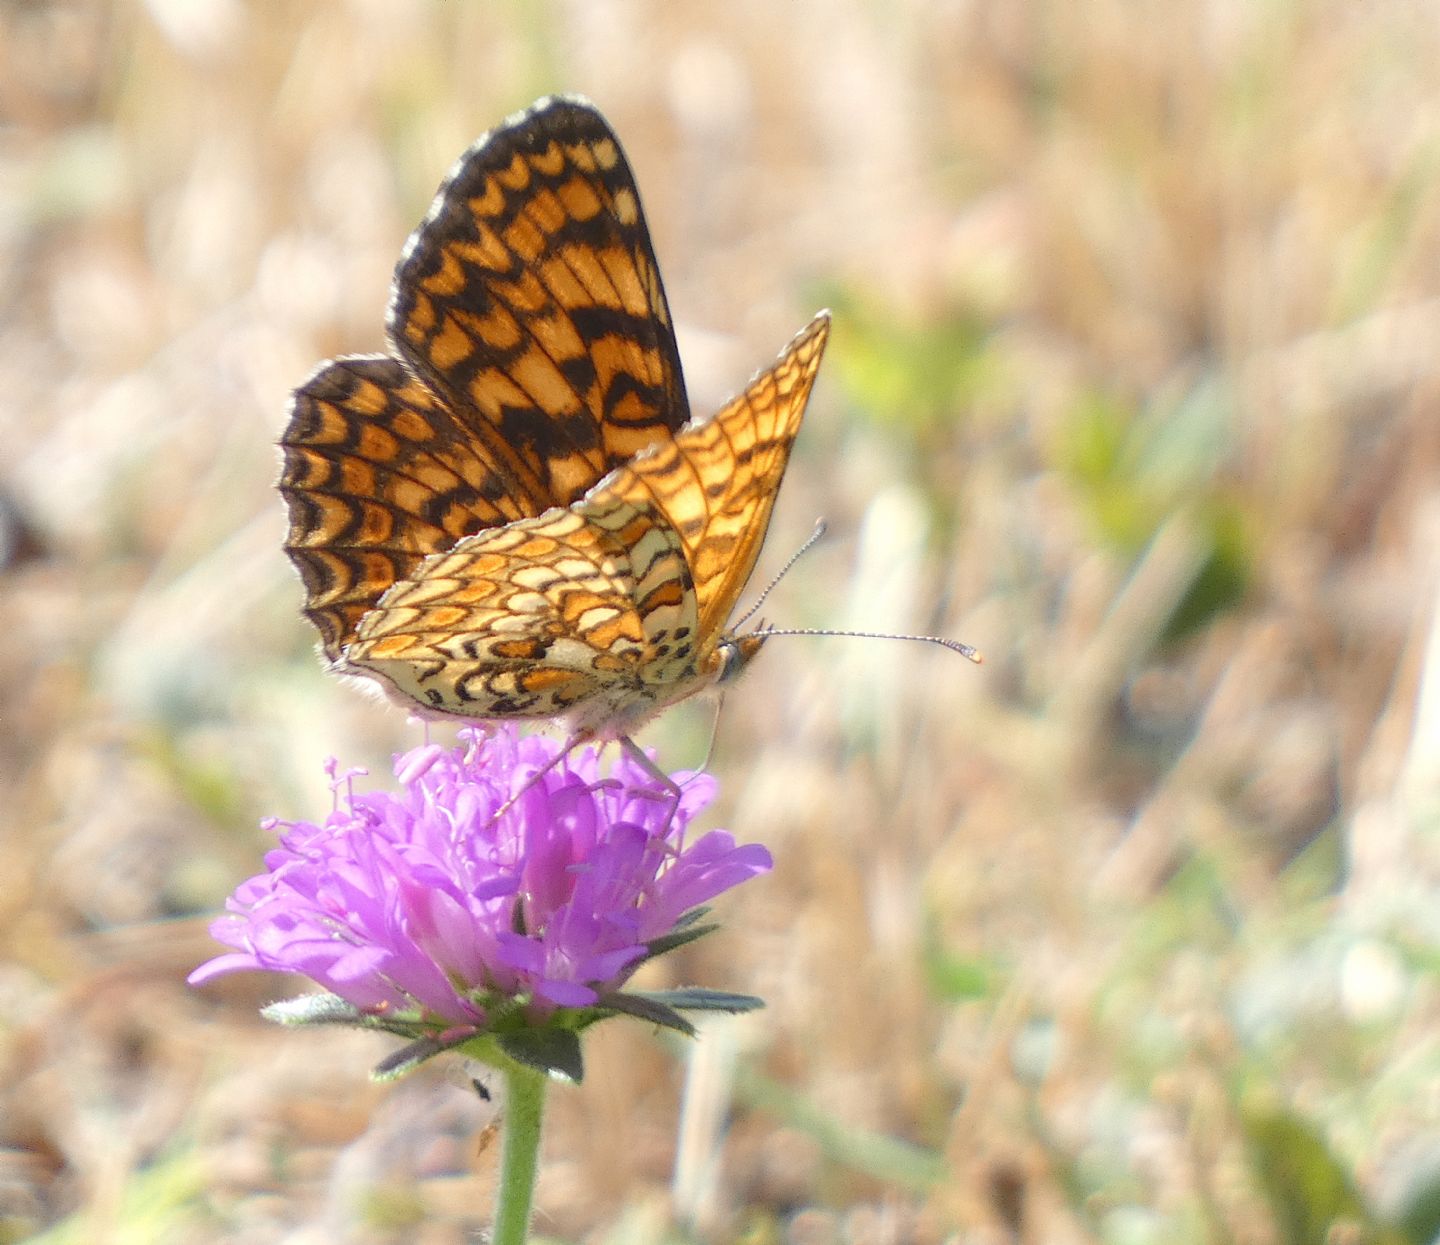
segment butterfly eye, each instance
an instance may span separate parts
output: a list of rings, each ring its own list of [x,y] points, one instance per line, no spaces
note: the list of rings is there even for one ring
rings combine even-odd
[[[717,671],[715,678],[716,684],[723,685],[737,678],[760,649],[766,636],[752,633],[725,639],[718,644],[716,650]]]

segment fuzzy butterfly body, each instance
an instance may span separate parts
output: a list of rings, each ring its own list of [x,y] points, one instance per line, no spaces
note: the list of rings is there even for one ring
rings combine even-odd
[[[306,609],[333,669],[376,679],[391,695],[433,712],[471,719],[565,717],[581,734],[622,738],[653,713],[739,669],[760,648],[762,637],[729,634],[725,625],[753,568],[823,351],[829,320],[823,312],[739,395],[708,420],[691,422],[670,316],[632,174],[613,133],[595,108],[579,99],[547,98],[480,139],[459,161],[397,266],[387,325],[392,354],[329,360],[297,390],[282,445],[286,459],[280,486],[291,513],[286,548],[306,584]]]

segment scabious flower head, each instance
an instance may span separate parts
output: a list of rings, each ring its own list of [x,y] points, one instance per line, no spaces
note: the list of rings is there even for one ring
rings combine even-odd
[[[432,1031],[482,1032],[500,1015],[533,1026],[561,1011],[600,1006],[691,912],[733,885],[771,868],[769,853],[716,829],[687,844],[686,827],[713,798],[716,783],[705,773],[671,775],[681,794],[658,789],[655,776],[626,754],[604,772],[596,749],[564,751],[558,742],[501,726],[463,730],[454,749],[428,743],[396,758],[397,789],[354,793],[354,775],[332,776],[338,806],[321,824],[273,820],[281,841],[265,858],[266,872],[240,885],[210,933],[233,950],[201,965],[189,978],[193,985],[239,969],[301,973],[367,1015],[404,1015]]]

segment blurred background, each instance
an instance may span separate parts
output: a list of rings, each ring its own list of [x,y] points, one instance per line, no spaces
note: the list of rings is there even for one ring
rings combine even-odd
[[[1440,1230],[1440,745],[1435,602],[1440,520],[1440,24],[1414,0],[820,2],[341,0],[3,0],[0,35],[0,1242],[458,1242],[482,1239],[496,1163],[494,1115],[458,1059],[381,1088],[366,1073],[394,1044],[373,1034],[279,1031],[255,1013],[297,983],[248,975],[193,992],[183,976],[212,952],[206,920],[262,859],[261,817],[317,818],[330,808],[323,758],[368,765],[377,784],[420,730],[319,669],[273,486],[288,392],[327,354],[380,349],[390,270],[451,162],[481,131],[550,90],[588,93],[622,136],[641,186],[697,411],[712,410],[825,304],[836,330],[757,579],[776,569],[824,514],[832,532],[766,603],[776,625],[936,631],[982,647],[983,668],[932,646],[826,639],[774,640],[719,718],[715,823],[772,846],[776,872],[722,902],[723,928],[652,979],[761,994],[770,1007],[679,1049],[629,1021],[593,1033],[585,1085],[553,1092],[536,1228],[541,1240],[608,1243],[1431,1242]],[[690,703],[645,734],[672,769],[704,757],[714,710]]]

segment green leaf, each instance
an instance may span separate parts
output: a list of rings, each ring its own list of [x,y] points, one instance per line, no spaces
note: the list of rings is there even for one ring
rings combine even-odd
[[[521,1064],[549,1074],[563,1077],[578,1085],[583,1079],[583,1059],[580,1042],[576,1033],[570,1030],[551,1028],[522,1030],[512,1033],[497,1035],[497,1042],[504,1054]]]
[[[1242,1107],[1242,1121],[1253,1172],[1274,1212],[1281,1239],[1289,1245],[1317,1245],[1327,1240],[1332,1227],[1341,1223],[1353,1224],[1367,1234],[1359,1239],[1374,1242],[1396,1239],[1389,1234],[1374,1235],[1377,1227],[1348,1172],[1310,1122],[1282,1107],[1268,1104]]]
[[[964,1002],[988,997],[993,989],[991,970],[980,960],[952,955],[940,945],[937,937],[930,937],[923,954],[923,965],[928,986],[933,997],[946,1002]]]
[[[1432,1245],[1440,1236],[1440,1172],[1430,1172],[1426,1178],[1418,1182],[1408,1191],[1398,1217],[1398,1224],[1406,1240],[1414,1245]]]

